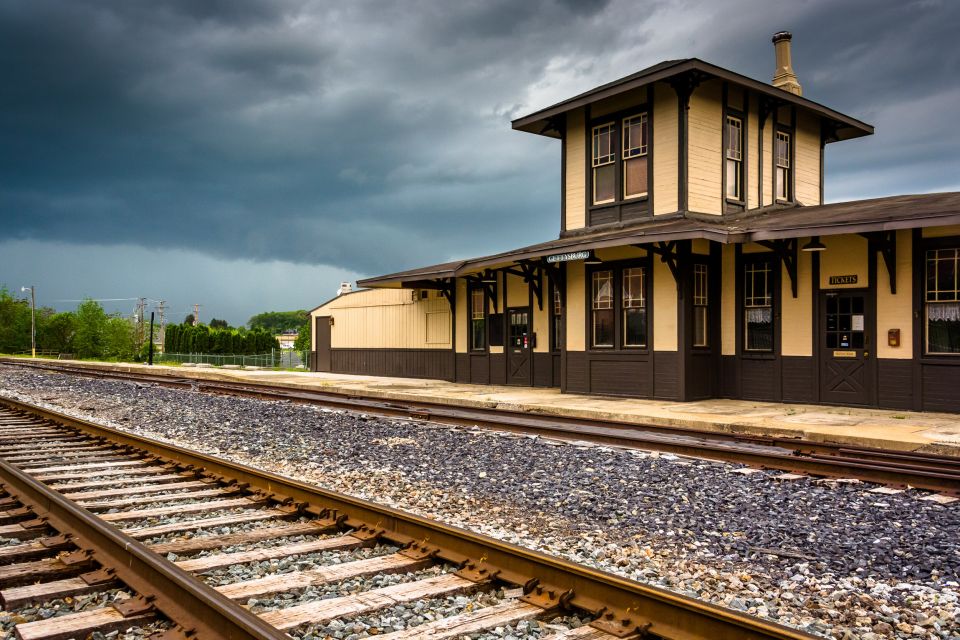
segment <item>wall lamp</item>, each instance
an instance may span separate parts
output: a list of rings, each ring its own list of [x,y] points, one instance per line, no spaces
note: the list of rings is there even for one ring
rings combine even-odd
[[[805,252],[821,252],[826,250],[826,246],[819,241],[819,236],[813,236],[810,241],[800,248]]]
[[[584,260],[584,264],[589,265],[593,265],[602,264],[603,261],[599,258],[598,258],[592,249],[589,256]]]
[[[497,282],[497,277],[495,272],[488,270],[481,276],[480,281],[481,283],[496,284]]]

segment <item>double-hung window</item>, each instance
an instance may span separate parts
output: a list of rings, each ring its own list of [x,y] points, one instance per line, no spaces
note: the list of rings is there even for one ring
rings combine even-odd
[[[773,261],[769,259],[747,262],[744,266],[744,347],[747,352],[773,352],[774,333],[773,314]]]
[[[926,354],[960,354],[960,248],[942,248],[926,250],[926,289],[925,294]]]
[[[709,347],[709,308],[708,265],[703,263],[694,263],[693,315],[694,325],[693,347]]]
[[[623,199],[645,196],[648,192],[648,137],[647,114],[644,113],[622,119],[623,163]]]
[[[644,267],[623,268],[622,275],[622,317],[623,347],[647,347],[647,314],[645,280],[646,272]]]
[[[593,272],[591,282],[591,346],[595,348],[613,348],[615,335],[614,330],[614,288],[613,271],[609,270]]]
[[[592,164],[593,178],[593,204],[602,204],[616,201],[616,165],[615,124],[611,122],[593,128]]]
[[[486,298],[484,290],[480,288],[473,288],[470,293],[470,350],[479,351],[486,349]]]
[[[738,201],[743,201],[743,120],[733,116],[726,116],[726,140],[725,163],[726,197]]]
[[[775,191],[777,200],[786,201],[791,200],[791,137],[789,133],[777,131],[776,136],[775,155],[776,153]]]
[[[561,351],[562,329],[562,316],[563,310],[562,297],[562,293],[559,285],[554,284],[553,289],[551,309],[551,338],[552,350],[557,351]]]

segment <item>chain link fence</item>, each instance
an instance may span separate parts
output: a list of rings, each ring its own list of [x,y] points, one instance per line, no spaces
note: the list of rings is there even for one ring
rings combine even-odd
[[[293,350],[273,350],[269,353],[245,355],[233,354],[214,354],[192,353],[188,354],[178,353],[160,353],[154,355],[154,362],[158,364],[164,363],[191,364],[208,364],[214,366],[230,366],[290,369],[305,368],[309,352],[300,352]]]

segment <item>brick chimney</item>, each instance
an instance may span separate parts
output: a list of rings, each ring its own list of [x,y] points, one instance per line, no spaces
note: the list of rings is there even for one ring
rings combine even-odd
[[[772,41],[775,47],[776,67],[772,82],[773,86],[797,95],[802,95],[802,88],[792,67],[791,45],[792,35],[789,31],[781,31],[773,34]]]

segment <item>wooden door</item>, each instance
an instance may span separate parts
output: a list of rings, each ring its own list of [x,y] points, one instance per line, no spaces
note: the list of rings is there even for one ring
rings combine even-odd
[[[507,357],[507,383],[513,385],[532,385],[531,351],[533,347],[531,337],[531,314],[529,306],[522,308],[512,308],[508,310],[508,340],[506,345]]]
[[[316,342],[314,345],[314,350],[316,354],[316,371],[325,372],[331,371],[331,333],[330,316],[320,316],[315,319],[315,328]]]
[[[868,292],[864,290],[823,291],[821,302],[821,363],[820,372],[821,400],[826,403],[857,405],[867,405],[872,403],[872,387],[874,383],[873,367],[875,360],[875,349],[873,331],[874,324],[868,301]]]

